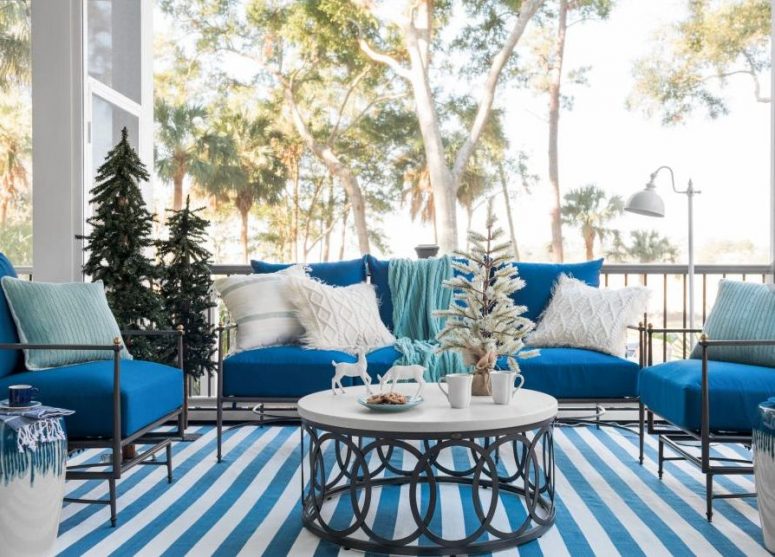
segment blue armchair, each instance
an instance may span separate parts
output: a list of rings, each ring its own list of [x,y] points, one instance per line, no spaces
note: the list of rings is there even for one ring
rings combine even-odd
[[[106,504],[110,506],[112,526],[117,521],[116,497],[116,483],[126,471],[138,464],[166,465],[168,480],[172,482],[171,440],[183,437],[185,425],[184,402],[185,398],[182,353],[183,330],[161,331],[121,331],[124,338],[142,335],[173,335],[177,337],[178,368],[151,362],[122,359],[120,355],[124,342],[120,337],[107,345],[46,344],[42,345],[20,343],[16,328],[4,296],[0,292],[0,393],[13,384],[29,384],[39,389],[38,399],[45,404],[74,410],[75,414],[65,418],[69,450],[100,448],[111,450],[111,463],[88,463],[68,466],[66,479],[94,479],[107,480],[109,485],[109,499],[71,499],[70,502]],[[24,368],[22,350],[101,350],[113,352],[112,358],[39,371],[31,371]],[[0,276],[17,276],[9,260],[0,253]],[[124,459],[122,450],[129,445],[141,445],[145,448],[132,458]],[[170,421],[177,422],[177,431],[170,433],[154,432],[158,427]],[[166,461],[147,460],[161,450],[166,450]]]
[[[685,460],[697,466],[706,477],[706,514],[709,522],[713,518],[713,499],[721,497],[748,497],[756,494],[747,493],[718,495],[713,493],[713,479],[716,475],[753,473],[752,463],[748,460],[727,458],[711,454],[711,445],[719,443],[739,443],[750,445],[752,431],[757,419],[757,405],[775,394],[775,368],[727,361],[711,361],[709,350],[715,347],[752,347],[775,346],[775,340],[711,339],[702,333],[699,339],[700,356],[653,365],[653,335],[666,333],[697,334],[703,331],[677,328],[654,328],[649,326],[644,330],[648,365],[641,371],[639,379],[640,411],[640,463],[643,463],[644,439],[646,432],[658,435],[658,475],[662,478],[665,460]],[[671,448],[677,456],[664,456],[665,445]],[[692,451],[692,444],[698,444],[700,449]],[[655,416],[661,418],[660,422],[655,421]]]

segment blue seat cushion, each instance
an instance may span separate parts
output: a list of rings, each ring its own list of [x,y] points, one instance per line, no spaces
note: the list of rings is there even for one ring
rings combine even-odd
[[[380,316],[382,321],[389,330],[393,331],[393,305],[391,292],[389,284],[389,274],[390,260],[382,261],[371,255],[366,255],[366,261],[368,266],[371,282],[375,287],[378,299]]]
[[[42,371],[26,371],[0,379],[0,392],[4,392],[10,384],[30,384],[40,390],[36,398],[47,405],[74,410],[75,414],[65,418],[69,438],[112,437],[113,419],[113,361],[93,361],[86,363],[49,369]],[[132,360],[121,360],[121,432],[124,439],[183,406],[183,382],[182,373],[179,369],[151,362]]]
[[[334,372],[332,361],[341,362],[355,362],[357,357],[340,351],[320,350],[312,350],[297,346],[277,346],[245,351],[227,357],[223,364],[223,396],[282,398],[297,398],[315,392],[331,388],[331,382]],[[393,364],[400,354],[390,346],[373,351],[367,355],[368,371],[375,384],[377,374],[383,375]],[[357,378],[354,383],[350,378],[344,378],[343,386],[361,383]]]
[[[14,321],[4,294],[0,291],[0,343],[18,343],[19,341],[16,326]],[[0,378],[7,376],[12,373],[20,369],[22,358],[22,353],[18,350],[0,350]],[[12,264],[4,254],[0,253],[0,278],[7,276],[16,278],[17,276]]]
[[[367,276],[366,269],[366,264],[364,258],[354,259],[354,260],[305,264],[310,270],[310,276],[314,277],[327,284],[334,286],[348,286],[366,281]],[[272,263],[255,260],[251,260],[251,267],[256,274],[262,274],[273,273],[282,270],[291,266],[293,264],[285,263]]]
[[[729,362],[709,361],[708,372],[710,415],[710,428],[715,431],[750,432],[757,420],[759,404],[775,394],[775,368],[763,367]],[[652,411],[676,425],[691,430],[699,430],[701,418],[701,360],[689,359],[664,363],[642,369],[639,380],[639,391],[642,402]]]
[[[517,270],[519,275],[526,283],[524,288],[516,292],[513,297],[515,303],[526,306],[527,310],[523,316],[536,322],[549,304],[555,284],[560,274],[565,274],[584,282],[592,287],[598,287],[600,282],[600,273],[604,259],[598,259],[579,263],[545,263],[519,262],[513,263]]]
[[[589,350],[573,348],[541,348],[539,357],[517,360],[525,379],[524,388],[540,391],[560,399],[595,399],[637,397],[638,377],[639,367],[637,363],[614,356]],[[506,369],[506,363],[504,358],[499,361],[499,368]]]

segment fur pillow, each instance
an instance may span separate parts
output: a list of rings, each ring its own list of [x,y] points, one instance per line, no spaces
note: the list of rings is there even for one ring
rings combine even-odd
[[[643,287],[631,287],[619,289],[598,289],[563,274],[559,278],[550,302],[534,332],[527,338],[529,346],[538,347],[568,347],[589,349],[622,357],[625,353],[627,326],[637,321],[638,317],[645,311],[650,291]]]
[[[393,344],[396,339],[385,326],[380,318],[376,294],[374,286],[366,282],[344,287],[330,286],[309,278],[293,277],[289,282],[289,299],[296,309],[298,318],[304,329],[303,344],[308,348],[354,352],[360,349],[368,350]]]

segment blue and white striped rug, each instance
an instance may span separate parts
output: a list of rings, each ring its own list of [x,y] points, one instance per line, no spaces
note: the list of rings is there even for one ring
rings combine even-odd
[[[271,555],[354,555],[317,538],[300,526],[300,448],[298,427],[243,427],[226,433],[224,463],[215,464],[215,430],[210,426],[190,429],[204,435],[195,442],[174,444],[175,481],[168,485],[164,467],[150,466],[133,468],[118,485],[119,525],[111,529],[106,506],[69,504],[64,507],[57,548],[61,555],[75,556],[138,555]],[[554,437],[557,465],[557,525],[537,541],[501,555],[691,555],[768,555],[762,544],[755,499],[716,500],[713,524],[705,521],[704,479],[696,469],[684,463],[667,462],[664,480],[656,479],[656,445],[649,441],[644,467],[637,465],[637,435],[611,428],[558,428]],[[465,528],[465,504],[456,486],[442,486],[441,530],[446,537],[459,537]],[[407,509],[408,489],[402,489],[400,494],[372,502],[381,531],[402,529],[400,509]],[[67,490],[72,497],[106,497],[107,482],[70,481]],[[719,492],[754,490],[750,476],[717,478]],[[93,450],[74,457],[77,462],[97,457]],[[719,450],[736,457],[746,450],[725,447]],[[508,516],[496,516],[496,520],[508,525]],[[333,512],[346,512],[345,506],[335,506]]]

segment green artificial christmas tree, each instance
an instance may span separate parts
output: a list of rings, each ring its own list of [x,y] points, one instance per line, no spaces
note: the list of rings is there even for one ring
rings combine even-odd
[[[90,192],[92,196],[90,202],[94,208],[93,216],[86,221],[92,227],[84,248],[89,256],[82,269],[93,280],[103,280],[107,299],[121,329],[147,329],[157,327],[162,321],[162,301],[154,286],[158,271],[146,252],[155,246],[151,234],[154,219],[147,209],[138,182],[148,180],[148,173],[145,166],[129,143],[127,129],[123,128],[121,140],[108,154],[96,177],[96,185]],[[134,337],[127,340],[130,351],[136,359],[165,360],[167,351],[160,348],[160,342],[169,343],[169,338],[160,341],[161,337]]]
[[[460,352],[466,364],[475,366],[473,386],[473,395],[490,395],[489,373],[494,370],[499,357],[506,357],[510,371],[520,372],[516,359],[536,356],[539,352],[525,349],[523,338],[536,327],[531,320],[521,316],[528,308],[514,304],[512,295],[526,285],[512,264],[511,242],[502,242],[503,230],[497,227],[492,202],[489,202],[485,235],[472,231],[468,234],[470,252],[456,252],[452,265],[458,272],[457,276],[444,282],[444,287],[452,289],[454,293],[449,309],[437,311],[437,316],[446,318],[446,323],[437,336],[441,351],[456,350]]]
[[[184,364],[186,374],[197,377],[214,372],[215,364],[212,357],[215,351],[216,336],[213,327],[208,321],[206,313],[215,306],[211,296],[212,284],[209,265],[211,254],[203,246],[209,222],[196,214],[203,209],[190,210],[190,201],[187,196],[185,205],[180,211],[171,211],[172,215],[168,220],[169,238],[159,244],[159,256],[163,263],[160,289],[168,318],[169,327],[183,326],[185,331],[184,342]]]

